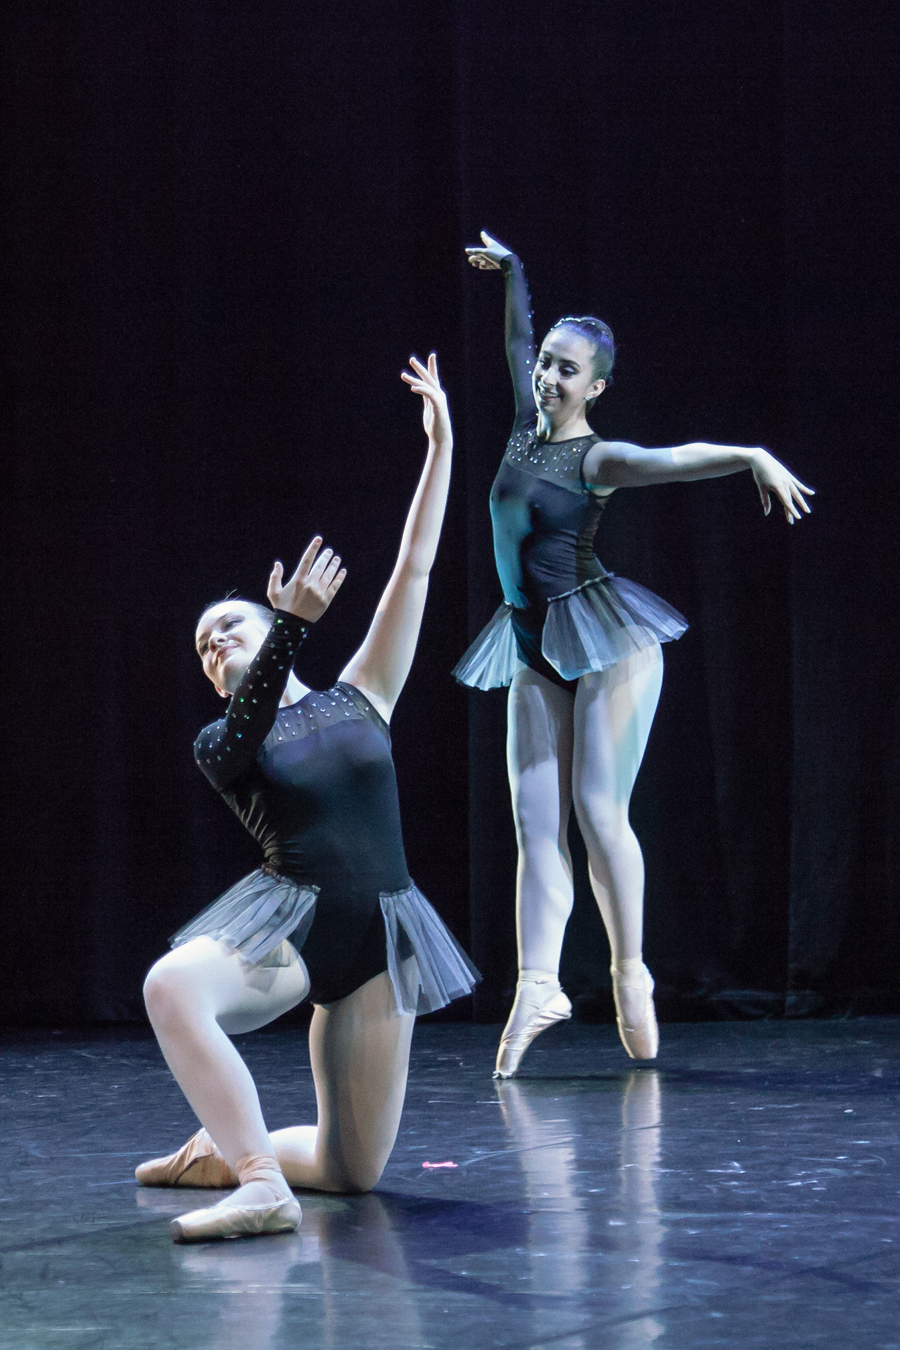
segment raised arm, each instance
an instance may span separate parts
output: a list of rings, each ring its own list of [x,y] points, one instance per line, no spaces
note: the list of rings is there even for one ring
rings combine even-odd
[[[746,470],[752,471],[765,513],[769,514],[773,495],[781,502],[788,523],[792,524],[811,510],[804,495],[814,495],[814,490],[803,484],[779,461],[764,449],[693,443],[671,448],[647,449],[624,442],[598,442],[587,455],[584,465],[584,480],[592,487],[611,487],[643,486],[678,481],[692,481],[723,476]]]
[[[536,356],[529,294],[523,266],[518,256],[487,233],[481,231],[482,246],[469,247],[465,250],[469,263],[480,270],[503,270],[506,280],[505,337],[507,358],[514,388],[517,422],[529,420],[536,415],[532,381]]]
[[[452,430],[445,395],[439,380],[436,357],[432,354],[425,366],[413,356],[410,361],[412,372],[404,372],[401,376],[424,401],[423,422],[429,443],[425,464],[406,521],[395,567],[377,608],[363,644],[344,669],[340,679],[360,688],[387,722],[409,674],[420,631],[430,574],[438,545],[448,493],[452,452]]]

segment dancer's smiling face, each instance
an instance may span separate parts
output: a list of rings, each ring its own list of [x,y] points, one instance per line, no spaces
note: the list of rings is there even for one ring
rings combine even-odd
[[[223,698],[233,694],[246,670],[258,652],[268,632],[271,623],[265,620],[263,608],[245,600],[235,599],[221,602],[210,607],[201,617],[196,630],[195,644],[205,672]]]
[[[605,387],[605,381],[594,376],[595,349],[589,340],[578,333],[564,327],[558,327],[550,330],[543,342],[536,363],[533,378],[534,397],[537,408],[551,423],[563,423],[573,415],[583,414],[586,403],[600,394]]]

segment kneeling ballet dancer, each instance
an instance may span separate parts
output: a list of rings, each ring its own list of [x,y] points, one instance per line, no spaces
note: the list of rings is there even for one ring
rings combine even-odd
[[[153,966],[144,985],[147,1010],[165,1059],[203,1127],[177,1153],[138,1166],[136,1178],[145,1185],[237,1187],[221,1201],[172,1221],[175,1241],[197,1241],[295,1230],[302,1214],[290,1187],[357,1194],[375,1186],[393,1149],[403,1105],[414,1018],[470,991],[478,973],[407,874],[388,724],[411,667],[446,504],[453,434],[434,354],[425,365],[413,358],[402,378],[423,400],[428,450],[394,568],[362,645],[327,692],[311,691],[291,670],[307,628],[325,613],[346,576],[340,560],[315,537],[289,581],[277,562],[267,583],[271,609],[237,598],[208,607],[199,620],[195,642],[205,673],[229,704],[225,717],[205,728],[194,746],[199,766],[264,849],[264,862],[175,935],[172,951]],[[318,1107],[317,1124],[267,1132],[253,1079],[230,1037],[265,1025],[308,997],[313,1001],[310,1053]]]

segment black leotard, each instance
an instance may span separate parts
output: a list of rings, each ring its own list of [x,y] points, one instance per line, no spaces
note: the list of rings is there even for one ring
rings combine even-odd
[[[342,998],[388,967],[385,902],[404,896],[418,910],[420,901],[440,923],[410,881],[403,847],[397,787],[387,724],[358,689],[340,682],[326,692],[311,691],[289,707],[279,705],[305,625],[293,615],[279,611],[261,648],[235,692],[226,717],[204,728],[194,750],[199,767],[263,848],[265,879],[254,879],[254,895],[286,880],[310,902],[298,912],[307,919],[297,940],[311,979],[311,999],[322,1004]],[[222,930],[223,897],[177,935],[178,942],[207,931],[228,941],[229,931]],[[413,934],[400,932],[400,961],[410,954]],[[278,944],[284,927],[266,915]],[[234,899],[223,905],[233,929]],[[264,946],[254,933],[253,954],[258,956]],[[247,930],[246,909],[241,914],[243,932]],[[209,923],[219,906],[218,923]],[[401,915],[400,930],[409,926]]]
[[[520,659],[556,684],[572,687],[550,664],[542,652],[542,637],[549,602],[608,575],[594,552],[594,538],[606,502],[589,491],[581,473],[585,456],[599,437],[592,435],[562,442],[538,442],[536,435],[537,417],[518,419],[491,491],[490,501],[496,565],[510,615]]]
[[[679,636],[687,626],[680,614],[643,587],[608,574],[594,553],[594,536],[611,490],[594,490],[584,480],[583,465],[588,452],[601,438],[594,434],[559,442],[539,441],[532,381],[536,355],[527,287],[521,261],[511,254],[503,262],[507,282],[506,349],[515,392],[516,414],[513,430],[490,495],[495,560],[506,603],[459,663],[454,674],[464,683],[486,688],[509,682],[514,670],[511,654],[558,685],[574,690],[576,678],[592,670],[601,670],[649,644]],[[514,642],[506,640],[506,628],[510,626]]]

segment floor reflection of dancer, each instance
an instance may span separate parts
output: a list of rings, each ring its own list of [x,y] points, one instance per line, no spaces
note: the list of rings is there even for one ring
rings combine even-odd
[[[607,1267],[604,1313],[616,1334],[605,1342],[619,1350],[646,1350],[664,1331],[653,1311],[659,1304],[664,1225],[657,1200],[657,1178],[661,1160],[662,1094],[657,1070],[629,1069],[618,1083],[582,1081],[579,1091],[560,1098],[553,1082],[509,1081],[496,1083],[502,1114],[525,1181],[529,1233],[522,1270],[530,1277],[530,1284],[521,1286],[523,1296],[534,1300],[535,1315],[531,1333],[536,1344],[558,1332],[562,1310],[573,1320],[583,1315],[589,1321],[599,1258]],[[617,1106],[620,1119],[618,1182],[585,1192],[585,1175],[604,1181],[615,1166],[607,1141],[617,1130],[610,1111]],[[589,1350],[597,1344],[595,1327],[582,1334],[574,1326],[564,1343],[573,1350]],[[598,1237],[608,1223],[614,1225],[607,1242]],[[614,1279],[609,1273],[613,1262],[619,1263]]]
[[[687,625],[679,613],[643,587],[606,573],[593,552],[594,535],[606,501],[615,488],[711,478],[750,469],[767,513],[775,495],[791,524],[809,509],[803,496],[810,491],[767,451],[699,443],[653,450],[603,439],[592,431],[586,417],[609,381],[614,359],[613,333],[595,317],[565,317],[553,326],[536,353],[523,267],[511,251],[483,232],[481,245],[465,250],[476,268],[504,270],[506,278],[506,346],[516,400],[516,422],[491,494],[495,552],[505,603],[456,668],[459,681],[483,689],[509,684],[508,763],[519,850],[516,906],[519,968],[516,998],[497,1053],[496,1075],[511,1076],[537,1033],[572,1014],[558,976],[563,935],[574,900],[566,830],[572,803],[586,844],[592,885],[611,946],[613,988],[621,1040],[632,1058],[653,1058],[659,1041],[652,997],[653,981],[642,960],[643,856],[628,819],[629,802],[658,701],[663,671],[660,643],[679,637]]]
[[[634,1269],[623,1303],[627,1308],[626,1318],[617,1331],[616,1350],[648,1350],[665,1332],[665,1326],[655,1309],[659,1307],[665,1226],[657,1196],[657,1182],[662,1156],[663,1099],[660,1075],[656,1069],[633,1069],[627,1073],[622,1096],[619,1206],[625,1227],[623,1246]]]
[[[321,1196],[305,1206],[302,1230],[277,1244],[211,1244],[183,1246],[177,1253],[177,1270],[200,1293],[209,1311],[204,1344],[212,1350],[274,1350],[287,1344],[314,1345],[323,1350],[344,1350],[358,1343],[360,1306],[385,1304],[385,1287],[389,1284],[391,1345],[397,1347],[417,1347],[428,1343],[420,1312],[431,1307],[431,1299],[420,1297],[389,1202],[376,1192],[351,1199]]]
[[[377,1182],[393,1148],[403,1104],[414,1015],[441,1006],[471,989],[476,972],[407,874],[387,725],[413,659],[447,496],[452,445],[449,415],[433,355],[426,366],[414,359],[402,378],[423,398],[428,451],[394,569],[363,644],[328,692],[311,692],[292,672],[292,662],[309,624],[324,613],[345,576],[339,559],[314,539],[289,582],[277,562],[268,583],[272,611],[241,599],[211,606],[200,619],[195,640],[206,673],[230,704],[226,717],[203,730],[194,749],[202,769],[264,848],[265,862],[174,936],[174,949],[151,969],[145,987],[147,1008],[164,1056],[204,1128],[174,1155],[138,1167],[137,1179],[148,1185],[236,1186],[235,1195],[172,1222],[173,1237],[185,1241],[294,1230],[301,1216],[290,1186],[337,1192],[365,1192]],[[317,1125],[266,1132],[254,1082],[228,1036],[263,1026],[307,997],[315,1003],[309,1044],[319,1112]]]
[[[527,1238],[517,1244],[523,1255],[519,1265],[517,1290],[519,1297],[530,1302],[534,1312],[529,1331],[533,1344],[542,1345],[560,1333],[562,1317],[577,1319],[590,1299],[593,1284],[592,1197],[585,1195],[586,1162],[578,1156],[585,1097],[579,1092],[559,1096],[557,1083],[497,1082],[496,1088],[503,1118],[523,1178]],[[588,1350],[588,1342],[572,1330],[564,1342],[567,1350]],[[590,1147],[598,1136],[598,1119],[591,1116]],[[604,1147],[608,1149],[608,1134],[603,1131]]]

